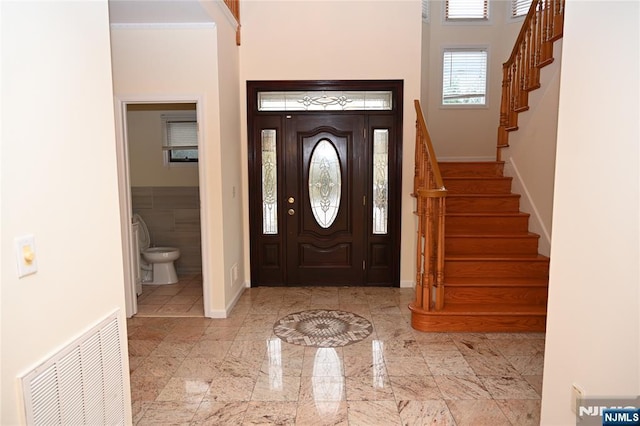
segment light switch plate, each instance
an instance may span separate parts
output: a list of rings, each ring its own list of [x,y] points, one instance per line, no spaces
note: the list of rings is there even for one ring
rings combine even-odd
[[[27,235],[15,238],[15,252],[17,263],[18,278],[20,278],[33,274],[37,272],[37,262],[35,244],[35,239],[33,235]]]

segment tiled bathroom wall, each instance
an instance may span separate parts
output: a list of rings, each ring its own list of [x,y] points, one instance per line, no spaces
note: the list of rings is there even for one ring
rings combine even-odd
[[[202,270],[199,187],[195,186],[188,187],[131,187],[133,213],[139,214],[145,222],[149,230],[152,246],[170,246],[180,248],[181,256],[175,263],[177,271],[179,275],[198,273]]]

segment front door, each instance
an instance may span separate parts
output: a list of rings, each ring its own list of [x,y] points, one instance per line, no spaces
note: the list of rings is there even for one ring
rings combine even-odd
[[[364,219],[365,175],[362,169],[364,165],[359,160],[365,154],[363,136],[364,119],[362,115],[339,114],[317,115],[290,116],[286,121],[285,148],[287,154],[285,162],[286,234],[287,284],[322,284],[359,285],[363,284],[364,240]]]
[[[399,198],[400,173],[398,160],[400,156],[397,117],[390,113],[373,113],[365,111],[275,112],[262,113],[249,111],[250,236],[252,285],[342,285],[399,285]],[[252,95],[251,82],[248,93]]]

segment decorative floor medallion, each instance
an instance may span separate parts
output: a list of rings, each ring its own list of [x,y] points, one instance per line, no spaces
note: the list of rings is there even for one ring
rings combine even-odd
[[[286,342],[297,345],[319,347],[342,347],[363,340],[371,334],[374,326],[366,319],[353,313],[337,310],[308,310],[287,315],[274,324],[274,334]]]

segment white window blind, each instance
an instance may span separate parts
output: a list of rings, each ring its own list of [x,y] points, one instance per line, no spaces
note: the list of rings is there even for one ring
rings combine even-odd
[[[442,105],[454,105],[465,104],[486,105],[487,58],[487,49],[445,49],[443,56],[443,90]]]
[[[197,123],[195,115],[175,116],[163,115],[165,138],[163,149],[168,153],[167,158],[169,162],[198,162],[198,146]]]
[[[445,16],[446,20],[488,20],[488,0],[446,0],[445,5]]]
[[[511,0],[511,17],[514,18],[525,15],[528,13],[532,0]]]
[[[168,132],[167,148],[174,148],[179,147],[184,148],[197,149],[197,123],[194,121],[169,121],[167,124],[167,134]]]
[[[424,22],[428,22],[429,20],[429,0],[422,0],[421,5],[422,3],[422,19]]]

